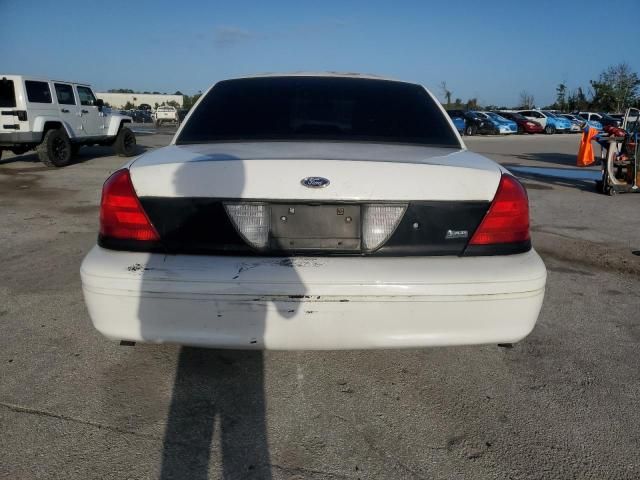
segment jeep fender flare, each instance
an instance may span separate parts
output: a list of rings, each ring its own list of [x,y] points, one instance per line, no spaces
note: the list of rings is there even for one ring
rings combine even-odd
[[[109,124],[107,132],[107,137],[113,137],[117,136],[119,132],[123,125],[132,123],[131,117],[123,116],[114,116],[109,117]]]
[[[55,116],[37,116],[34,121],[32,131],[35,133],[40,133],[41,135],[40,142],[44,136],[45,132],[53,128],[58,128],[63,127],[67,135],[71,139],[77,138],[72,129],[68,124],[68,123]]]

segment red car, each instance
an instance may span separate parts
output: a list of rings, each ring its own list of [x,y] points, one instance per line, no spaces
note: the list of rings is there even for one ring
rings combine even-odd
[[[544,133],[544,128],[540,123],[530,120],[520,114],[515,112],[510,112],[498,111],[494,112],[501,116],[507,118],[516,122],[518,127],[518,134],[527,133]]]

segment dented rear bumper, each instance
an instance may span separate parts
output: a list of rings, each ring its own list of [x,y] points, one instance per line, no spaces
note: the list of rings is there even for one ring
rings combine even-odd
[[[512,342],[522,339],[533,329],[542,304],[547,271],[535,251],[513,255],[485,257],[295,257],[291,258],[173,255],[113,251],[95,247],[86,257],[81,268],[83,291],[92,322],[98,331],[110,338],[136,341],[163,342],[222,348],[255,349],[333,349],[392,348]]]

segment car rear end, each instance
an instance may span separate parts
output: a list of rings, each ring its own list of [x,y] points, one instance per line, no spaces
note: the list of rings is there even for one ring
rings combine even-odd
[[[24,85],[21,76],[0,74],[0,148],[12,147],[22,143],[28,143],[34,141],[30,128],[26,105],[26,96],[24,90]]]
[[[178,118],[177,110],[172,107],[164,107],[160,106],[156,111],[156,121],[165,122],[163,121],[172,122],[177,122]]]
[[[515,178],[492,162],[467,151],[439,105],[420,86],[380,80],[324,77],[271,77],[222,82],[206,94],[170,146],[144,155],[106,181],[101,204],[99,243],[84,260],[81,273],[85,298],[94,326],[107,337],[137,341],[164,342],[227,348],[315,349],[390,348],[520,341],[534,327],[543,299],[547,271],[530,244],[528,204],[525,190]]]
[[[521,124],[522,128],[523,128],[524,132],[532,134],[537,133],[544,133],[544,127],[539,123],[535,121],[527,119],[523,117]]]

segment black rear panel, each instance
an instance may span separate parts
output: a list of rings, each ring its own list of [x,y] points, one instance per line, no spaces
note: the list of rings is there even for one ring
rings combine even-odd
[[[410,202],[399,224],[388,240],[377,250],[365,254],[360,245],[360,204],[352,202],[343,202],[344,214],[353,217],[356,229],[333,232],[324,239],[319,235],[310,235],[314,241],[328,247],[320,249],[299,247],[299,240],[291,244],[287,234],[282,234],[275,223],[281,213],[286,212],[293,206],[299,210],[306,206],[297,202],[270,202],[273,216],[269,248],[265,251],[256,251],[247,244],[237,231],[227,214],[221,199],[144,197],[139,200],[161,238],[161,243],[140,245],[140,242],[116,241],[106,238],[99,238],[99,245],[110,249],[159,251],[176,254],[277,255],[349,255],[406,256],[463,255],[470,239],[487,212],[490,202],[478,201],[436,201]],[[311,204],[305,209],[322,215],[325,210],[335,210],[336,204]],[[343,238],[354,238],[353,243],[343,241],[341,249],[331,245],[331,239],[338,234]],[[317,224],[322,225],[322,219],[318,218]],[[491,254],[483,250],[480,254]]]
[[[178,198],[144,197],[139,199],[143,207],[157,231],[166,251],[173,253],[226,253],[251,254],[253,251],[240,236],[226,213],[223,203],[219,199],[197,198]]]
[[[490,204],[489,202],[455,202],[431,201],[429,202],[414,202],[410,203],[400,223],[391,237],[375,254],[381,255],[400,256],[425,255],[461,255],[474,232],[484,217]]]

